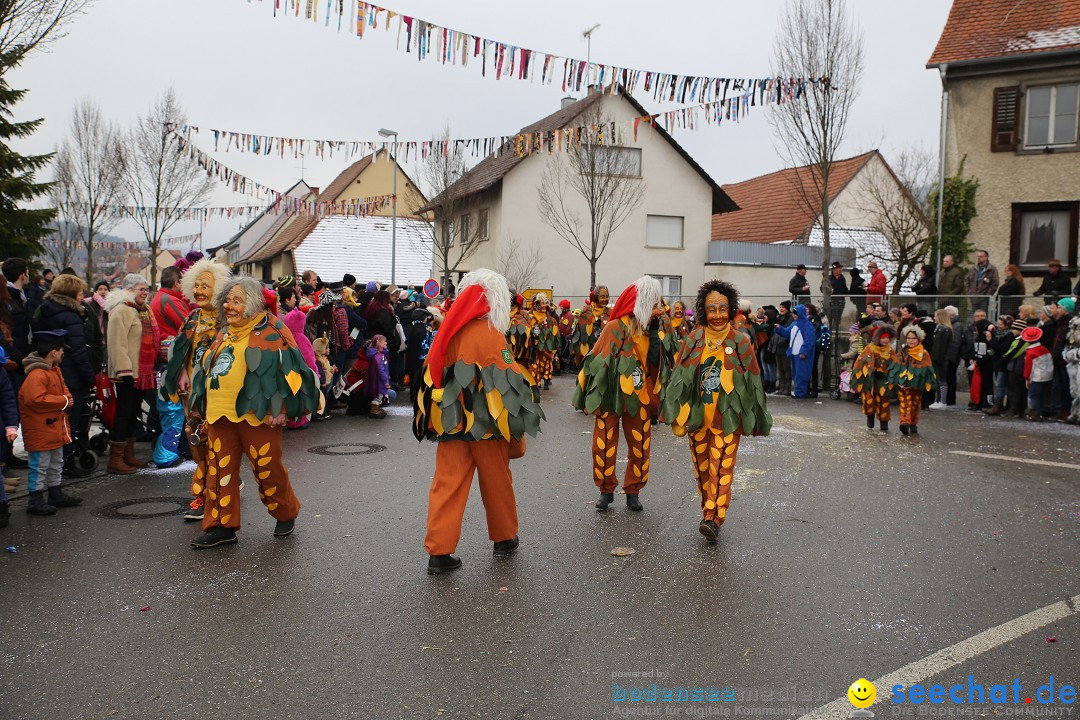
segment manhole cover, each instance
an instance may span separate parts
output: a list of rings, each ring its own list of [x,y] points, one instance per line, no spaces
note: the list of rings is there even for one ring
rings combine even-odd
[[[386,450],[386,447],[378,444],[368,443],[344,443],[338,444],[315,446],[308,449],[309,453],[327,456],[334,456],[357,455],[372,454]]]
[[[96,509],[92,512],[99,517],[107,519],[113,519],[134,520],[179,515],[187,510],[191,501],[191,497],[149,497],[118,501],[107,504]],[[130,508],[143,505],[172,506],[179,506],[167,510],[152,512],[141,512]]]

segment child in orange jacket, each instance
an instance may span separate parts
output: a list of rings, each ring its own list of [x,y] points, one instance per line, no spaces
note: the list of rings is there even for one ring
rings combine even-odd
[[[63,447],[72,441],[66,412],[74,399],[66,386],[59,366],[63,357],[66,331],[62,330],[34,332],[36,350],[23,359],[25,378],[19,392],[19,409],[23,431],[24,444],[28,452],[29,471],[28,486],[30,497],[27,512],[33,515],[53,515],[58,507],[72,507],[81,503],[83,499],[65,494],[62,489]]]

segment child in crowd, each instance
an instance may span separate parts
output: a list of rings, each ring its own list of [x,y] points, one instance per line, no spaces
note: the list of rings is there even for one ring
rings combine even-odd
[[[366,351],[368,362],[368,374],[367,385],[370,402],[369,417],[379,419],[385,418],[387,413],[381,407],[389,404],[395,399],[396,393],[390,388],[389,367],[389,352],[387,338],[382,335],[376,335],[369,341]]]
[[[880,421],[881,432],[888,432],[888,423],[891,417],[891,407],[888,392],[891,386],[889,379],[889,372],[894,356],[892,341],[896,333],[894,327],[885,323],[874,328],[870,343],[863,351],[855,362],[853,376],[852,389],[861,394],[863,412],[866,416],[867,427],[873,430],[875,414]]]
[[[900,411],[900,432],[905,435],[918,435],[918,425],[924,392],[932,392],[937,383],[931,355],[922,344],[926,332],[917,325],[907,325],[900,332],[900,349],[891,368],[889,381],[898,388]]]
[[[63,447],[71,441],[67,412],[73,401],[72,395],[65,384],[59,367],[63,357],[66,331],[62,330],[34,332],[35,350],[23,359],[25,378],[18,395],[24,442],[29,455],[28,489],[30,496],[27,512],[33,515],[53,515],[59,507],[72,507],[80,504],[83,499],[65,494],[62,489]]]
[[[17,397],[8,373],[1,367],[8,361],[5,351],[0,346],[0,423],[3,427],[6,440],[10,444],[17,439],[19,422]],[[8,498],[6,492],[7,488],[0,484],[0,528],[8,527],[9,519]]]
[[[319,372],[320,389],[323,394],[324,398],[330,398],[332,382],[337,369],[330,361],[330,344],[328,338],[321,336],[311,341],[312,346]],[[321,414],[317,412],[311,416],[313,420],[320,421],[328,419],[331,413],[327,402],[327,406]]]
[[[1030,345],[1025,352],[1024,371],[1025,382],[1028,389],[1028,420],[1041,422],[1045,399],[1049,393],[1053,378],[1053,360],[1049,349],[1040,342],[1042,335],[1042,330],[1037,327],[1028,327],[1021,333],[1021,339]]]

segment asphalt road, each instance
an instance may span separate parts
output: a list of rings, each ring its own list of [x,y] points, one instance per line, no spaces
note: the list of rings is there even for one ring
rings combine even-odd
[[[957,410],[925,414],[918,440],[867,432],[853,403],[769,399],[777,426],[771,438],[746,439],[740,449],[733,504],[719,544],[709,547],[697,533],[699,513],[686,443],[657,427],[644,513],[629,513],[621,495],[608,513],[597,513],[589,470],[590,420],[569,408],[570,379],[557,378],[544,403],[549,421],[513,468],[521,522],[521,549],[513,558],[493,558],[475,485],[466,514],[459,572],[436,578],[425,574],[424,521],[435,447],[413,440],[404,408],[382,422],[342,416],[286,437],[286,460],[303,507],[292,538],[272,538],[273,520],[261,509],[250,474],[244,494],[244,524],[239,545],[197,552],[187,546],[199,529],[174,515],[136,519],[107,517],[106,506],[122,501],[186,495],[190,468],[98,477],[73,486],[84,505],[46,519],[25,516],[23,500],[13,503],[12,526],[0,532],[0,577],[0,718],[595,718],[621,715],[798,717],[843,695],[854,679],[880,678],[983,632],[1080,593],[1080,428],[999,420]],[[908,674],[926,684],[1021,682],[1025,698],[1047,681],[1080,686],[1080,608],[1070,599],[1056,621],[1020,633],[991,632],[970,658],[952,650]],[[720,701],[632,702],[633,690],[718,688]],[[889,688],[878,687],[878,718],[927,709],[889,703]],[[152,514],[180,509],[169,502],[130,505],[115,512]],[[1005,708],[1080,715],[1080,706],[1025,704]],[[992,455],[1062,463],[1062,467],[996,459]],[[631,556],[612,556],[615,547],[633,548]],[[971,712],[972,705],[933,707]]]

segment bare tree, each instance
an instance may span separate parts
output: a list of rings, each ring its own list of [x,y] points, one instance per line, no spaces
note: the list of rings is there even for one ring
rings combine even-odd
[[[427,196],[431,199],[428,205],[434,222],[430,226],[430,237],[433,258],[441,274],[441,282],[444,288],[449,286],[453,273],[457,272],[464,262],[476,252],[486,230],[478,213],[475,217],[471,212],[473,204],[468,196],[463,196],[455,185],[467,173],[464,152],[453,143],[448,143],[446,153],[431,151],[420,168],[420,179],[426,186]],[[438,140],[448,141],[451,136],[448,126]]]
[[[0,0],[0,73],[18,64],[34,49],[43,48],[64,35],[64,28],[91,0]]]
[[[125,168],[122,135],[118,127],[104,119],[100,108],[92,99],[84,98],[74,108],[69,128],[70,136],[56,153],[56,187],[53,198],[66,226],[64,230],[85,248],[87,258],[85,274],[88,283],[94,282],[94,243],[97,238],[107,233],[119,223],[120,218],[106,207],[117,204],[124,195],[124,174]]]
[[[647,187],[641,176],[640,153],[637,149],[606,144],[600,145],[586,139],[582,143],[550,156],[542,174],[538,197],[538,206],[541,217],[558,235],[581,253],[590,264],[590,287],[596,286],[596,266],[614,233],[640,204]],[[598,110],[591,114],[588,122],[592,128],[608,125]],[[585,213],[580,212],[582,201]]]
[[[76,212],[70,166],[60,148],[54,153],[55,173],[49,192],[50,203],[58,211],[52,235],[42,242],[46,256],[51,263],[61,268],[70,266],[81,242],[81,238],[76,220]]]
[[[891,167],[883,164],[874,168],[865,186],[866,194],[863,210],[874,218],[874,227],[885,236],[889,245],[889,255],[883,258],[896,264],[893,292],[898,293],[906,280],[928,256],[933,230],[925,208],[925,195],[936,179],[936,167],[934,159],[927,151],[917,148],[907,148],[900,152]]]
[[[533,241],[525,243],[514,237],[507,237],[501,244],[496,270],[506,278],[510,288],[520,291],[533,287],[541,282],[545,278],[538,268],[545,258],[542,246],[537,242]]]
[[[844,138],[851,108],[858,95],[864,67],[864,44],[862,34],[848,17],[845,0],[789,0],[774,41],[773,75],[782,78],[815,78],[819,81],[806,83],[801,98],[773,106],[770,117],[780,153],[790,167],[807,167],[806,171],[796,173],[795,183],[810,214],[816,218],[819,214],[823,233],[823,256],[821,286],[826,307],[831,295],[831,284],[828,278],[831,261],[829,198],[832,167]]]
[[[186,119],[174,91],[170,88],[151,107],[146,115],[139,117],[126,142],[126,166],[124,183],[127,195],[138,209],[134,217],[146,239],[150,255],[152,286],[157,281],[157,258],[162,239],[181,218],[181,211],[204,202],[209,196],[214,185],[213,179],[188,155],[177,151],[176,145],[170,138],[170,127],[184,124]]]

